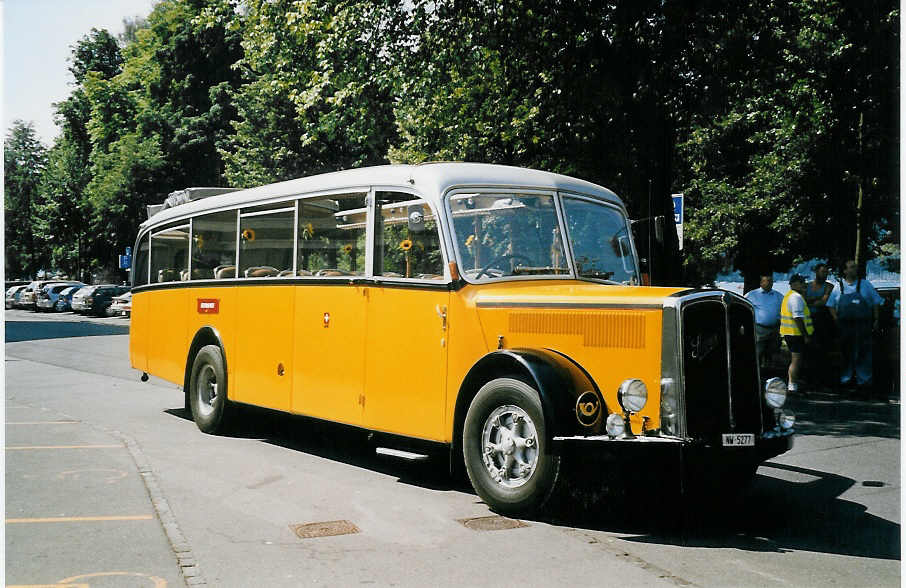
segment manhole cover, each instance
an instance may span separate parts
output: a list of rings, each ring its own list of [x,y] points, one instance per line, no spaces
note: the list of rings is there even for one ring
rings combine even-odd
[[[360,531],[354,524],[349,521],[343,520],[331,521],[302,524],[290,525],[290,529],[301,539],[324,537],[359,533]]]
[[[493,531],[511,529],[530,526],[520,521],[500,516],[487,516],[463,519],[458,521],[468,528],[477,531]]]

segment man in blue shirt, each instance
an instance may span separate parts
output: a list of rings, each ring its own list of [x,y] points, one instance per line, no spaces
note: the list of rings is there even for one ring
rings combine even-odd
[[[859,268],[853,259],[845,263],[843,274],[844,278],[830,295],[827,305],[837,322],[842,354],[842,368],[840,381],[842,385],[854,384],[861,388],[870,388],[872,381],[872,344],[873,332],[878,329],[879,312],[882,299],[870,282],[859,277]]]
[[[760,287],[749,292],[744,296],[755,306],[756,338],[756,349],[761,367],[765,368],[773,354],[779,349],[780,337],[779,333],[780,327],[780,312],[783,295],[773,289],[773,279],[771,275],[761,275],[760,280]]]

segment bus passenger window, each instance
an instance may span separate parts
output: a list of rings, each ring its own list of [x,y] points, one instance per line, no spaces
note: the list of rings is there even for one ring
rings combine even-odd
[[[366,250],[366,223],[367,211],[364,193],[355,193],[299,200],[298,251],[298,275],[305,276],[327,277],[364,275]]]
[[[376,218],[378,225],[375,232],[375,276],[420,279],[443,280],[444,269],[436,218],[427,203],[410,194],[389,192],[376,192]]]
[[[187,279],[189,247],[189,226],[187,224],[162,230],[151,235],[151,282],[155,283],[177,281]]]
[[[192,279],[219,279],[236,277],[235,259],[236,251],[236,211],[227,211],[199,216],[193,219],[192,228],[193,232],[192,245]]]
[[[148,283],[149,243],[148,235],[142,237],[141,241],[138,245],[131,273],[133,287],[140,286]]]
[[[291,274],[293,269],[293,259],[295,206],[293,202],[282,202],[277,204],[243,209],[240,215],[239,277],[253,278],[274,277]]]

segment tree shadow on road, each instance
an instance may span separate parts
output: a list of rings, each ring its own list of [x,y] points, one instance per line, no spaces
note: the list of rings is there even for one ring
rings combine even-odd
[[[6,343],[36,340],[93,336],[122,335],[129,333],[129,324],[101,324],[90,322],[62,321],[5,321],[5,339]]]
[[[795,413],[797,418],[796,427],[797,434],[866,437],[864,436],[900,439],[900,405],[888,402],[886,398],[874,400],[870,398],[860,398],[844,394],[829,394],[814,393],[806,397],[794,397],[789,399],[787,407]]]
[[[718,489],[682,497],[676,484],[652,484],[650,480],[625,480],[631,483],[630,489],[602,492],[573,485],[553,502],[539,520],[560,525],[630,534],[624,541],[706,548],[726,548],[766,552],[807,551],[881,559],[900,559],[900,525],[868,513],[863,505],[839,497],[855,484],[856,480],[825,472],[769,462],[763,464],[751,487],[740,495]]]

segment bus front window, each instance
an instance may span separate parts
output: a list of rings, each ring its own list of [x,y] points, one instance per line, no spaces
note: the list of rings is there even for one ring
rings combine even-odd
[[[622,213],[616,208],[587,200],[571,197],[563,197],[562,203],[574,255],[577,274],[580,277],[605,280],[625,284],[639,284],[635,261],[628,231],[628,222]]]
[[[463,274],[471,280],[478,281],[515,276],[553,276],[569,274],[569,267],[560,232],[553,196],[544,194],[496,193],[471,193],[453,195],[449,200],[456,236],[456,243],[463,266]]]

